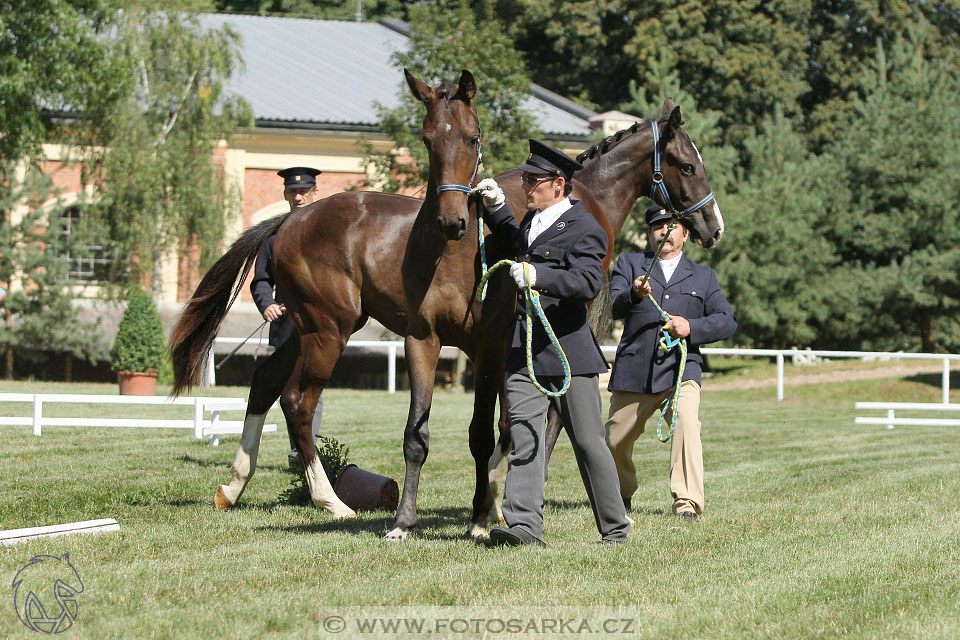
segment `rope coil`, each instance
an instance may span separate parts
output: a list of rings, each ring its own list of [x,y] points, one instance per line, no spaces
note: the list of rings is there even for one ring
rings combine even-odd
[[[563,396],[568,390],[572,380],[571,369],[567,358],[546,316],[539,299],[539,293],[528,285],[524,289],[526,317],[526,359],[529,378],[536,388],[545,395],[552,398]],[[532,341],[533,325],[532,321],[533,311],[535,311],[553,347],[561,361],[564,373],[564,382],[560,390],[555,392],[549,390],[542,386],[536,378],[533,366]],[[507,259],[501,260],[487,270],[481,242],[481,261],[483,274],[478,286],[477,299],[484,300],[487,282],[496,270],[502,267],[517,264],[514,260]],[[525,280],[529,283],[529,275],[527,269],[527,263],[519,263],[524,265]],[[481,222],[481,239],[482,237],[482,220]]]

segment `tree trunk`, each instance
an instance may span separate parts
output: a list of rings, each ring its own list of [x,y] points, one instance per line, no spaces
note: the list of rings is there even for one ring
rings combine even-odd
[[[934,348],[933,343],[933,339],[931,323],[931,313],[929,308],[920,308],[921,352],[933,352]]]
[[[5,354],[4,376],[6,380],[12,380],[13,376],[13,368],[14,362],[12,345],[6,345]]]
[[[73,358],[72,354],[68,352],[64,354],[63,376],[65,382],[72,382],[72,370]]]

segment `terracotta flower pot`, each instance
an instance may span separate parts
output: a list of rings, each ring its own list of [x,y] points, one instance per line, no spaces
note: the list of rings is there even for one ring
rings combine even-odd
[[[353,464],[349,464],[340,473],[334,486],[335,493],[348,506],[356,511],[367,510],[375,510],[396,511],[399,499],[399,492],[398,483],[393,479],[363,470]]]
[[[133,372],[117,371],[120,395],[134,395],[147,396],[154,395],[157,382],[158,375],[156,371],[141,372]]]

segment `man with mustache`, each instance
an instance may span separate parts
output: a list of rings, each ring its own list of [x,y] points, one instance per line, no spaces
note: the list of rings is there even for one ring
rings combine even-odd
[[[698,264],[683,256],[683,247],[690,233],[681,223],[670,229],[671,214],[656,204],[647,209],[645,217],[649,229],[647,253],[624,253],[617,261],[611,281],[614,319],[624,319],[624,327],[608,388],[612,393],[606,430],[607,442],[615,461],[625,508],[631,509],[631,498],[638,486],[632,455],[635,440],[643,433],[647,419],[673,396],[679,364],[680,347],[665,352],[660,346],[661,329],[666,329],[671,338],[685,338],[689,348],[677,407],[672,406],[663,419],[669,426],[673,411],[677,411],[676,428],[672,438],[669,474],[673,513],[683,520],[697,522],[704,507],[703,469],[699,414],[702,357],[698,346],[731,337],[737,326],[736,317],[720,289],[714,270]],[[648,296],[655,298],[670,319],[665,321]],[[663,248],[655,265],[655,250],[662,240]],[[650,278],[643,281],[649,269]]]

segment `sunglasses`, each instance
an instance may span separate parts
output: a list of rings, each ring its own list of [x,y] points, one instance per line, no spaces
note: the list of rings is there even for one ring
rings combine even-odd
[[[520,179],[523,186],[531,187],[536,185],[542,182],[555,180],[557,178],[548,176],[540,177],[529,175],[522,175]]]

